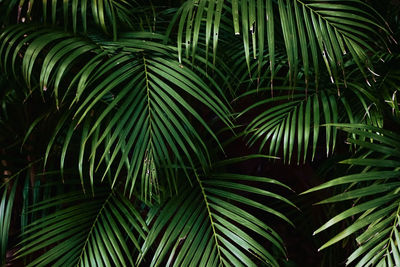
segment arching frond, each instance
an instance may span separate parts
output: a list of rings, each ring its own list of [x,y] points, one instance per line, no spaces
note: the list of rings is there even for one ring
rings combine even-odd
[[[285,248],[282,240],[276,232],[262,220],[253,215],[248,209],[257,209],[275,216],[291,224],[287,217],[269,205],[265,205],[263,201],[253,200],[252,196],[266,197],[294,205],[285,198],[266,189],[261,189],[267,186],[276,185],[282,187],[287,187],[274,179],[228,173],[220,173],[207,178],[199,179],[195,187],[189,189],[178,196],[173,198],[160,208],[156,208],[153,212],[149,212],[149,221],[152,225],[147,238],[142,247],[144,259],[140,260],[145,264],[151,266],[165,265],[170,266],[229,266],[255,266],[262,262],[272,266],[280,266],[277,260],[266,247],[264,241],[268,241],[281,255],[285,255]],[[145,260],[153,247],[155,251],[149,262]],[[260,187],[251,185],[256,182]]]
[[[40,1],[28,0],[23,0],[19,1],[13,0],[5,0],[2,4],[4,9],[2,14],[5,16],[4,21],[8,20],[11,14],[16,16],[16,22],[28,23],[32,21],[47,24],[62,25],[67,29],[71,29],[74,33],[81,32],[88,32],[88,28],[93,31],[91,27],[96,26],[104,32],[116,38],[118,28],[125,27],[131,27],[134,20],[132,11],[141,8],[135,0],[93,1],[82,0],[50,1],[44,0]]]
[[[362,1],[344,0],[333,3],[297,0],[260,0],[231,0],[227,1],[193,0],[188,0],[181,6],[178,33],[178,52],[181,59],[182,48],[185,44],[186,56],[194,54],[197,46],[197,37],[200,31],[206,31],[206,45],[212,41],[214,57],[216,53],[219,36],[222,32],[220,28],[222,18],[232,16],[231,27],[236,35],[242,34],[246,61],[250,72],[251,57],[258,60],[258,64],[262,65],[264,60],[264,48],[268,47],[271,81],[275,76],[275,53],[281,50],[277,43],[284,45],[289,65],[289,76],[292,83],[297,79],[300,68],[304,69],[306,85],[308,85],[310,76],[314,73],[317,86],[320,69],[320,61],[323,61],[333,83],[338,83],[344,76],[344,58],[348,53],[368,80],[367,70],[372,66],[366,53],[375,51],[377,40],[384,46],[386,41],[381,33],[390,34],[384,26],[384,19],[371,7]],[[283,40],[278,37],[277,32],[282,32]]]
[[[399,235],[400,201],[399,188],[400,184],[398,180],[400,176],[399,170],[400,164],[400,135],[371,126],[361,125],[348,125],[344,124],[338,126],[357,137],[347,141],[362,148],[360,156],[343,161],[342,163],[349,164],[358,171],[348,175],[334,179],[307,191],[307,193],[328,188],[341,186],[343,192],[322,201],[318,204],[327,204],[345,201],[353,201],[352,206],[332,218],[317,230],[315,234],[323,231],[345,220],[349,221],[349,225],[335,236],[323,245],[320,249],[328,247],[352,235],[356,235],[356,240],[358,247],[348,258],[347,264],[357,262],[356,266],[397,266],[399,262]]]
[[[245,130],[248,137],[248,144],[253,146],[257,144],[260,152],[264,150],[269,151],[268,155],[283,155],[284,161],[290,163],[293,158],[297,158],[297,163],[305,162],[310,152],[313,160],[320,140],[324,140],[326,153],[328,156],[333,153],[336,145],[337,133],[336,127],[329,126],[332,123],[345,122],[358,123],[365,122],[369,124],[382,127],[381,122],[375,108],[371,107],[373,99],[368,99],[366,95],[371,96],[366,92],[358,92],[356,87],[352,93],[348,92],[341,97],[337,97],[335,90],[322,90],[319,92],[310,92],[306,95],[303,88],[298,88],[290,94],[290,88],[284,87],[276,87],[274,90],[285,93],[272,98],[262,97],[249,106],[239,114],[239,117],[249,114],[256,114],[256,116],[250,121]],[[244,93],[240,98],[255,96],[265,96],[263,92],[269,90],[265,88],[259,88]],[[320,138],[320,132],[325,132],[325,138]]]
[[[94,173],[102,164],[103,179],[109,173],[113,185],[121,175],[125,177],[125,190],[131,195],[139,182],[143,199],[159,199],[160,195],[177,188],[174,171],[184,171],[189,178],[188,170],[197,168],[197,161],[204,170],[210,163],[208,150],[199,132],[200,128],[218,144],[218,140],[206,122],[199,113],[201,107],[205,107],[215,113],[223,123],[230,126],[229,107],[218,85],[209,77],[203,80],[201,72],[196,73],[184,65],[177,63],[172,47],[161,44],[162,35],[147,33],[126,34],[116,42],[102,42],[90,41],[61,32],[45,29],[33,32],[34,26],[28,30],[24,27],[16,26],[5,32],[1,37],[2,44],[0,54],[4,55],[2,65],[5,70],[11,63],[11,69],[18,74],[17,54],[22,53],[22,72],[30,89],[39,75],[40,90],[43,95],[54,94],[56,105],[65,111],[62,115],[47,148],[46,160],[57,137],[62,135],[64,140],[61,150],[61,170],[71,140],[77,133],[81,136],[79,152],[79,169],[82,177],[82,168],[85,159],[90,159],[90,177],[94,177]],[[167,181],[159,181],[158,174],[159,170],[164,168]],[[33,66],[40,64],[40,74],[33,72]],[[85,62],[85,67],[77,70]],[[80,126],[83,131],[76,131]],[[72,80],[70,73],[75,75]]]
[[[88,197],[78,191],[60,195],[37,204],[31,210],[36,211],[51,208],[57,208],[53,213],[36,220],[28,226],[23,236],[22,247],[19,252],[19,257],[36,253],[45,248],[49,248],[46,252],[41,254],[30,262],[28,266],[70,266],[74,265],[81,266],[122,266],[133,265],[136,256],[140,250],[140,239],[146,238],[147,227],[140,214],[126,198],[113,192],[99,192],[93,197]],[[56,253],[62,249],[62,254]]]

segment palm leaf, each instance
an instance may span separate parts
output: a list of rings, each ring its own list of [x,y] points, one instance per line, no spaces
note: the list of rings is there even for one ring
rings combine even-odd
[[[338,214],[316,230],[315,235],[343,221],[349,219],[351,224],[323,245],[320,249],[328,247],[355,233],[358,247],[348,258],[347,265],[357,261],[357,266],[373,266],[377,265],[394,266],[398,265],[399,245],[399,215],[400,199],[398,191],[399,185],[398,179],[400,175],[399,170],[400,163],[398,150],[400,149],[400,136],[392,132],[371,126],[363,125],[349,125],[343,124],[339,127],[359,138],[348,140],[367,152],[356,158],[349,159],[341,162],[353,166],[366,166],[358,173],[352,174],[334,179],[304,192],[306,193],[342,185],[343,192],[320,202],[320,204],[331,203],[350,200],[354,203],[352,207]],[[350,220],[352,216],[357,218]]]
[[[82,0],[60,1],[54,0],[50,1],[44,0],[40,1],[28,0],[14,1],[16,0],[9,0],[2,4],[5,8],[4,14],[7,20],[13,10],[18,9],[17,22],[28,22],[36,20],[41,23],[50,23],[54,25],[64,25],[65,29],[72,29],[74,33],[81,32],[87,33],[92,26],[96,26],[106,34],[112,35],[115,40],[117,37],[117,28],[124,26],[133,27],[134,20],[132,14],[132,10],[139,9],[137,2],[133,0],[103,1],[92,1]],[[36,18],[43,18],[41,20]]]
[[[221,173],[205,178],[199,178],[195,188],[190,188],[178,196],[173,198],[163,205],[158,215],[149,220],[151,226],[148,237],[142,246],[143,254],[140,261],[151,266],[165,265],[172,266],[190,265],[197,266],[255,266],[262,261],[273,266],[279,266],[277,259],[255,236],[256,235],[271,243],[281,254],[285,256],[285,248],[282,240],[276,232],[262,221],[247,211],[246,207],[255,208],[273,215],[291,224],[288,218],[280,212],[262,203],[243,196],[248,194],[271,198],[292,205],[286,198],[271,192],[248,184],[256,183],[260,185],[275,185],[287,187],[275,180],[259,177],[226,173]],[[147,255],[154,246],[155,251],[147,263]]]
[[[307,95],[303,93],[303,88],[297,87],[292,95],[281,95],[270,98],[258,97],[269,89],[265,88],[260,88],[249,91],[241,95],[238,99],[251,96],[258,96],[257,100],[240,113],[238,117],[244,116],[247,114],[257,114],[248,124],[244,131],[248,137],[248,144],[252,146],[258,145],[259,151],[268,150],[270,155],[283,155],[283,161],[290,163],[296,156],[293,152],[297,150],[297,163],[305,162],[309,153],[314,157],[319,144],[320,128],[324,128],[325,136],[325,150],[328,156],[333,153],[336,145],[337,133],[336,127],[330,125],[333,123],[342,122],[365,122],[372,125],[381,126],[381,121],[376,122],[373,118],[375,110],[368,107],[368,103],[372,103],[372,99],[367,99],[366,95],[356,92],[347,92],[339,98],[335,96],[335,90],[324,90],[320,92],[312,92]],[[290,88],[276,86],[275,89],[279,92],[291,91]],[[351,101],[351,108],[347,103]],[[261,108],[267,106],[269,108]],[[342,110],[347,112],[339,112]]]
[[[45,209],[54,208],[64,205],[61,209],[56,209],[53,213],[36,220],[29,225],[23,235],[22,246],[18,253],[20,257],[36,253],[44,248],[50,247],[47,251],[30,262],[28,266],[47,266],[51,264],[55,266],[75,265],[84,266],[125,266],[134,262],[134,258],[140,249],[139,240],[146,237],[147,226],[134,206],[125,198],[112,192],[99,192],[93,197],[87,197],[81,192],[73,192],[43,201],[37,204],[30,211],[35,212]],[[64,251],[61,255],[56,252],[60,250]]]
[[[61,171],[64,166],[64,161],[68,148],[76,133],[81,134],[78,166],[83,178],[83,163],[85,158],[90,160],[90,177],[94,177],[94,172],[101,170],[103,174],[102,179],[108,176],[113,186],[122,173],[125,177],[125,189],[131,196],[138,185],[144,201],[160,201],[160,194],[170,194],[177,186],[174,171],[184,172],[189,177],[188,170],[197,168],[197,161],[203,171],[211,163],[204,139],[195,127],[199,127],[220,146],[217,138],[194,105],[202,106],[212,111],[226,125],[231,126],[228,104],[217,84],[210,77],[203,79],[204,72],[195,72],[177,62],[172,48],[162,44],[163,36],[150,33],[129,33],[121,37],[118,42],[90,41],[46,28],[33,34],[34,27],[26,29],[17,25],[5,31],[1,38],[3,45],[0,49],[0,54],[5,53],[5,58],[1,65],[6,69],[11,60],[12,69],[17,73],[15,62],[18,60],[16,56],[9,59],[8,53],[18,54],[27,38],[35,38],[26,49],[22,61],[22,71],[29,87],[33,87],[34,82],[33,65],[39,64],[41,52],[46,52],[41,68],[39,84],[43,95],[53,92],[58,107],[65,109],[48,144],[45,156],[45,164],[58,135],[64,139],[61,150]],[[159,171],[164,171],[166,179],[159,180]],[[88,63],[76,73],[76,69],[84,62]],[[60,88],[60,84],[68,84],[67,88]],[[13,46],[18,39],[18,46]],[[69,78],[73,72],[74,78]],[[83,130],[78,128],[82,124]]]
[[[251,55],[258,60],[259,65],[263,65],[264,40],[267,40],[269,55],[271,79],[275,77],[275,56],[278,40],[275,32],[281,31],[289,65],[289,77],[294,84],[300,68],[300,57],[304,69],[306,85],[308,85],[312,65],[315,75],[316,84],[317,86],[320,66],[320,59],[322,59],[333,83],[338,83],[344,71],[344,56],[349,53],[358,66],[368,83],[367,68],[371,69],[371,63],[368,59],[366,51],[374,52],[376,38],[385,46],[386,41],[382,38],[381,31],[388,35],[389,31],[384,27],[384,20],[374,9],[361,1],[354,1],[344,0],[337,3],[321,3],[313,1],[291,0],[284,0],[274,1],[270,0],[260,1],[252,0],[234,1],[187,0],[181,7],[179,11],[180,17],[177,42],[179,57],[181,59],[183,43],[182,37],[186,36],[185,47],[187,56],[195,54],[197,43],[197,37],[201,28],[211,29],[213,24],[213,32],[206,30],[206,46],[213,38],[213,55],[215,59],[219,36],[219,28],[221,24],[221,13],[228,14],[233,18],[231,27],[236,35],[242,33],[245,56],[248,68],[250,70]],[[282,26],[277,29],[278,24]]]
[[[13,207],[16,190],[17,182],[14,182],[9,193],[8,186],[4,186],[4,183],[1,187],[1,191],[0,208],[0,261],[2,265],[6,264],[7,249],[9,248],[8,240],[9,236],[9,232],[11,223],[11,219],[13,212]]]

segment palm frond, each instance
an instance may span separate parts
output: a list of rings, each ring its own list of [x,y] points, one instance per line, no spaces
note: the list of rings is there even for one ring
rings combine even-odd
[[[352,207],[338,214],[316,230],[315,235],[345,220],[349,221],[349,226],[325,243],[320,249],[328,247],[352,235],[356,235],[356,240],[358,247],[348,258],[347,264],[357,262],[356,266],[396,266],[399,262],[399,218],[400,204],[399,189],[400,183],[398,183],[400,162],[399,158],[400,136],[392,132],[371,126],[363,125],[353,125],[339,124],[340,128],[358,137],[347,140],[361,148],[360,156],[342,162],[358,169],[356,173],[333,179],[304,193],[308,193],[328,188],[341,186],[343,192],[322,201],[318,204],[326,204],[344,201],[353,201]]]
[[[143,199],[150,200],[155,199],[159,201],[160,194],[177,189],[174,171],[184,171],[189,178],[188,170],[197,168],[197,161],[203,170],[211,163],[204,140],[195,127],[199,127],[219,145],[219,142],[212,130],[194,105],[202,106],[212,111],[226,126],[232,126],[229,116],[230,110],[219,86],[209,77],[204,80],[201,76],[205,72],[195,72],[176,61],[174,49],[161,43],[164,36],[150,33],[131,33],[123,35],[118,42],[90,41],[61,32],[45,29],[33,32],[35,27],[27,29],[18,25],[4,32],[0,39],[3,45],[0,49],[0,53],[5,55],[2,67],[7,70],[11,60],[11,69],[17,73],[18,54],[23,52],[22,65],[22,72],[30,89],[36,84],[34,79],[39,76],[39,87],[42,95],[54,94],[57,107],[65,110],[55,128],[54,134],[47,146],[45,164],[57,136],[63,136],[64,140],[61,150],[61,170],[63,169],[65,156],[71,140],[77,133],[81,135],[78,163],[81,177],[85,158],[90,160],[90,182],[93,186],[94,172],[98,170],[102,164],[103,179],[110,173],[113,186],[122,173],[126,178],[125,189],[131,196],[139,180]],[[159,185],[158,172],[164,168],[167,179]],[[41,64],[40,74],[32,72],[35,64]],[[32,39],[25,51],[19,50]],[[45,58],[38,57],[46,50]],[[86,61],[85,67],[77,70]],[[70,78],[70,73],[74,73],[74,79]],[[9,58],[12,50],[14,57]]]
[[[292,88],[276,86],[275,90],[280,94],[272,98],[262,97],[267,88],[260,88],[251,90],[241,95],[238,99],[254,96],[259,98],[240,113],[237,117],[256,114],[244,130],[247,136],[247,143],[252,146],[257,145],[260,152],[267,150],[269,155],[282,155],[284,161],[290,163],[293,158],[297,158],[297,164],[306,160],[309,153],[314,160],[320,137],[320,128],[325,134],[324,143],[327,156],[334,153],[337,139],[337,129],[329,124],[341,122],[365,123],[382,127],[381,115],[373,106],[373,99],[368,99],[369,94],[363,89],[361,93],[355,88],[351,92],[347,92],[338,99],[335,90],[322,90],[318,92],[312,91],[305,95],[303,87],[299,87],[290,93]],[[357,87],[356,85],[348,84],[350,88]]]
[[[67,29],[71,29],[74,33],[81,32],[87,33],[89,29],[93,30],[93,26],[97,27],[105,33],[112,36],[116,39],[117,35],[117,29],[123,27],[132,27],[134,20],[132,10],[141,9],[136,1],[132,0],[104,1],[89,1],[85,0],[59,1],[53,1],[41,0],[43,1],[25,0],[18,1],[12,0],[7,0],[2,4],[4,7],[5,22],[11,14],[15,12],[17,22],[28,23],[32,21],[46,24],[62,25]]]
[[[121,266],[132,265],[140,248],[140,240],[146,237],[147,227],[140,214],[130,201],[112,191],[108,192],[99,190],[94,197],[87,197],[80,191],[64,194],[41,202],[32,207],[31,212],[36,212],[45,209],[56,209],[53,213],[38,219],[31,223],[23,234],[22,246],[18,253],[18,257],[37,253],[45,248],[49,248],[46,252],[35,258],[28,266],[47,266],[51,264],[55,266],[69,266],[73,265],[84,266]],[[56,252],[62,250],[62,255]]]
[[[279,266],[277,258],[286,254],[282,239],[272,228],[247,210],[254,208],[273,215],[291,224],[290,220],[280,212],[271,207],[249,197],[249,195],[266,197],[293,205],[290,201],[279,195],[250,184],[286,186],[273,179],[228,173],[214,174],[208,178],[199,178],[195,188],[190,188],[178,196],[173,198],[160,208],[156,207],[154,212],[148,212],[157,216],[152,215],[148,220],[151,225],[148,237],[142,246],[143,254],[140,262],[153,266],[163,265],[172,266],[185,266],[189,265],[198,266],[231,266],[257,266],[261,261],[273,266]],[[280,252],[280,256],[272,255],[271,251],[266,248],[265,244],[258,241],[260,237],[267,241]],[[146,263],[147,256],[153,247],[155,251]]]
[[[320,59],[322,59],[331,79],[332,83],[338,83],[344,76],[344,56],[349,53],[369,84],[367,70],[372,68],[367,55],[368,51],[374,52],[378,39],[383,47],[386,42],[381,32],[389,35],[389,31],[384,27],[384,19],[371,7],[362,1],[351,1],[345,0],[331,3],[297,0],[281,0],[277,1],[269,0],[262,1],[248,0],[215,1],[205,0],[188,0],[181,7],[177,42],[179,58],[181,58],[183,44],[185,47],[187,56],[195,53],[199,31],[206,28],[206,46],[212,38],[214,58],[217,51],[217,46],[220,33],[221,17],[231,16],[235,35],[242,34],[246,61],[250,71],[251,57],[258,60],[259,65],[263,64],[265,42],[268,46],[271,77],[271,86],[275,73],[275,57],[276,51],[280,51],[276,44],[280,42],[277,32],[282,32],[283,40],[289,65],[289,76],[292,83],[296,81],[300,67],[304,69],[306,86],[308,85],[310,76],[315,73],[315,84],[318,85],[318,78],[320,70]],[[181,41],[185,36],[185,42]],[[279,29],[277,25],[282,25]],[[300,66],[300,57],[302,62]]]

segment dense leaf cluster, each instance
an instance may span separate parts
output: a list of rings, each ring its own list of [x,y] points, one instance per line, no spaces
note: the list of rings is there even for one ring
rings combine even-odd
[[[346,0],[192,0],[181,1],[87,0],[42,1],[24,0],[0,0],[0,236],[0,259],[2,265],[56,266],[284,266],[291,261],[285,238],[279,230],[283,222],[288,227],[296,227],[293,221],[308,221],[307,215],[296,210],[314,202],[330,205],[329,220],[314,232],[335,232],[332,238],[322,245],[321,250],[341,241],[343,246],[334,248],[348,255],[347,263],[359,266],[398,266],[400,262],[399,206],[400,149],[398,89],[400,85],[399,51],[396,40],[399,36],[397,10],[391,4],[378,1]],[[264,177],[259,170],[280,162],[288,166],[316,164],[318,168],[326,157],[336,162],[335,172],[320,170],[319,184],[303,193],[308,199],[306,204],[287,186],[291,177]],[[329,190],[328,196],[320,202],[314,191]],[[256,171],[247,167],[256,162]],[[337,267],[339,261],[328,263]]]

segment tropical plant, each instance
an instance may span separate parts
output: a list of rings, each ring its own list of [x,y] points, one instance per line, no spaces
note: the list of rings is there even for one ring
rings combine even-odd
[[[338,222],[347,227],[322,247],[327,247],[342,240],[350,240],[347,251],[354,250],[347,261],[361,266],[375,264],[393,266],[400,261],[398,218],[398,120],[400,113],[397,97],[399,52],[396,41],[399,25],[396,19],[388,20],[384,10],[373,1],[351,0],[239,0],[137,1],[132,0],[98,1],[32,1],[0,0],[0,104],[0,256],[2,265],[54,266],[264,266],[283,266],[291,263],[290,239],[281,228],[297,226],[294,222],[303,219],[296,207],[307,209],[315,195],[296,196],[290,188],[301,191],[284,173],[270,176],[262,171],[267,166],[322,166],[323,158],[352,157],[342,163],[352,164],[349,170],[338,170],[328,178],[345,175],[308,190],[312,192],[327,189],[336,195],[320,202],[331,205],[328,217],[343,207],[344,211],[327,222],[316,233],[322,232]],[[342,206],[341,201],[354,200],[353,206]],[[356,232],[359,248],[349,237]],[[392,17],[398,16],[395,9],[388,8]]]
[[[383,129],[364,125],[340,125],[344,130],[354,135],[347,141],[358,146],[357,157],[345,160],[340,163],[350,164],[351,169],[359,169],[356,173],[337,178],[309,190],[310,192],[336,186],[342,187],[341,192],[318,203],[320,204],[335,203],[341,201],[353,200],[353,206],[345,210],[328,221],[315,232],[316,234],[350,217],[359,216],[356,220],[354,217],[352,223],[321,247],[323,249],[337,242],[354,233],[358,234],[356,240],[359,247],[350,255],[346,265],[358,260],[357,266],[391,266],[400,264],[398,244],[400,240],[398,225],[399,213],[399,199],[398,195],[399,187],[398,179],[399,175],[399,135]]]

